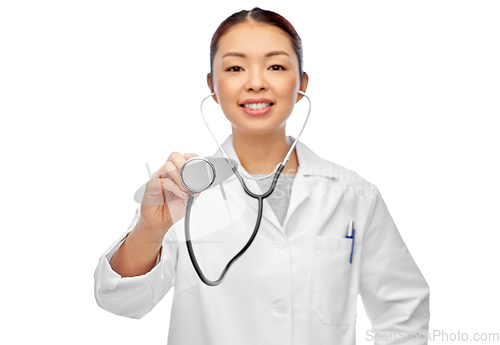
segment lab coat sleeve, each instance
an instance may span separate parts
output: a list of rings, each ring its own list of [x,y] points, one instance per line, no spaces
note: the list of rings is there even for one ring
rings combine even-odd
[[[374,344],[407,344],[418,345],[427,344],[428,329],[430,316],[429,307],[430,289],[424,278],[409,252],[399,232],[377,187],[372,185],[374,195],[363,238],[360,268],[360,293],[366,313],[372,324],[372,328],[367,335],[367,340],[375,340]]]
[[[178,243],[175,231],[168,231],[164,238],[155,266],[150,271],[143,275],[132,277],[122,277],[112,269],[109,263],[110,259],[123,242],[130,232],[135,226],[139,218],[140,212],[140,205],[132,222],[125,233],[111,245],[105,253],[100,258],[94,274],[94,293],[97,304],[102,308],[110,312],[118,315],[137,319],[141,318],[152,310],[155,305],[166,295],[174,283],[176,262],[178,251]]]

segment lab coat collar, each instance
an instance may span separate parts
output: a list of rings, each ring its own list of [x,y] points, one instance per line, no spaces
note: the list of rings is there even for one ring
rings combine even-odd
[[[326,178],[332,180],[336,180],[338,175],[338,166],[328,161],[321,158],[299,140],[296,145],[295,149],[299,163],[299,167],[293,182],[289,205],[283,225],[283,227],[279,221],[268,203],[267,199],[264,199],[263,218],[267,219],[272,225],[284,234],[286,226],[295,209],[310,196],[312,187],[317,182],[317,178]],[[234,159],[238,164],[238,169],[248,175],[250,175],[242,165],[236,152],[233,145],[233,136],[231,133],[222,145],[222,146],[231,159]],[[251,179],[243,178],[247,186],[252,192],[260,194],[264,193],[256,181]],[[245,194],[249,201],[247,204],[256,211],[258,210],[257,200]],[[219,148],[212,157],[224,157]],[[288,143],[292,145],[296,137],[287,136]],[[234,174],[223,183],[229,182],[237,178]]]
[[[332,179],[336,179],[338,175],[337,170],[338,170],[332,162],[327,161],[321,158],[317,155],[303,143],[299,140],[296,145],[295,149],[299,163],[299,168],[296,175],[311,176],[320,176]],[[233,145],[233,136],[232,134],[227,137],[222,146],[229,156],[237,162],[240,169],[244,171],[246,174],[250,175],[242,165],[236,152]],[[292,136],[287,136],[287,141],[291,146],[296,138]],[[219,148],[213,156],[216,157],[224,157]]]

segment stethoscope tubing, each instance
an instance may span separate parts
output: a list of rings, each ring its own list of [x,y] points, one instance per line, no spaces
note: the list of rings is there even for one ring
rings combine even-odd
[[[255,180],[262,179],[275,174],[270,189],[262,195],[256,194],[249,190],[238,170],[232,163],[230,158],[213,134],[208,125],[203,114],[203,102],[207,99],[215,94],[215,92],[204,98],[200,107],[201,114],[207,128],[218,145],[221,151],[225,157],[246,193],[253,198],[258,199],[258,212],[256,225],[249,240],[246,244],[228,263],[217,280],[212,281],[205,276],[202,271],[195,256],[191,241],[190,232],[190,219],[191,211],[195,196],[195,192],[191,192],[188,197],[185,218],[185,234],[187,250],[194,268],[201,281],[208,286],[217,286],[222,282],[228,270],[237,259],[250,247],[258,232],[262,218],[263,208],[263,200],[273,193],[278,180],[295,147],[298,140],[303,131],[308,120],[311,108],[311,103],[309,97],[300,90],[298,92],[305,96],[309,102],[309,108],[307,116],[302,129],[289,150],[283,161],[278,164],[273,172],[265,177],[259,178],[247,177]]]

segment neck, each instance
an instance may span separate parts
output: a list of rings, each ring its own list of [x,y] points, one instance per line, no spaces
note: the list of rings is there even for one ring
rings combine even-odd
[[[254,135],[239,132],[233,128],[233,146],[237,154],[241,164],[249,174],[269,174],[273,172],[277,164],[283,161],[291,146],[287,141],[285,131],[260,135]],[[295,148],[292,153],[281,174],[293,174],[297,172],[299,164],[297,157]]]

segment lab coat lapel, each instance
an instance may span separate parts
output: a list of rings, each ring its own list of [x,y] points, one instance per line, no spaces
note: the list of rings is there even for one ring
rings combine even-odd
[[[299,140],[295,148],[299,165],[292,187],[290,201],[283,225],[286,229],[289,221],[297,208],[306,200],[311,197],[313,190],[318,183],[318,179],[326,178],[334,181],[337,177],[337,171],[331,163],[321,158],[317,155],[303,143]],[[287,138],[290,145],[292,144],[295,138],[289,135]]]

